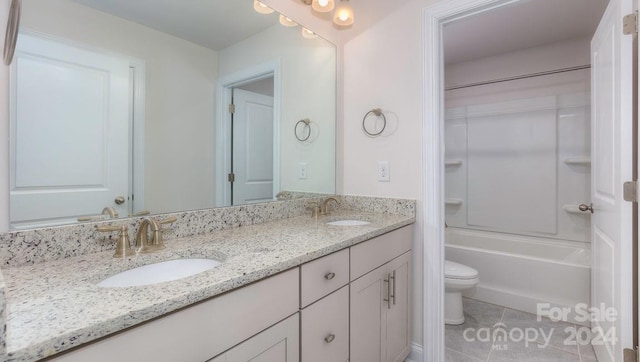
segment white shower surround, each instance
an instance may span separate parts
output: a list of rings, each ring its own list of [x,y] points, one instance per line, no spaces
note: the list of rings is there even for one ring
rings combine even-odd
[[[590,243],[561,242],[557,240],[501,233],[455,228],[448,228],[445,234],[445,259],[467,265],[479,271],[480,282],[474,290],[468,291],[464,295],[478,300],[536,314],[538,303],[548,303],[552,306],[568,307],[573,311],[578,303],[590,304]],[[578,323],[570,313],[569,322]]]

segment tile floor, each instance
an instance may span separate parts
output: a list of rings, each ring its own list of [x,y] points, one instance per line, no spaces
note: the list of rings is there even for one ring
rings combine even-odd
[[[446,362],[467,362],[530,361],[545,362],[549,361],[574,362],[597,362],[592,346],[582,344],[578,341],[572,345],[565,341],[576,342],[576,326],[572,324],[563,322],[554,322],[546,318],[538,321],[536,315],[518,311],[507,308],[470,299],[464,298],[465,323],[458,326],[446,325],[445,331]]]

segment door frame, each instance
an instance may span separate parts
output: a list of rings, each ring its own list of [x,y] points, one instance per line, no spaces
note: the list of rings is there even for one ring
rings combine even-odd
[[[444,24],[499,7],[515,3],[522,0],[448,0],[423,8],[423,37],[424,41],[423,68],[423,148],[424,165],[423,178],[423,198],[424,202],[423,225],[423,309],[423,361],[443,361],[445,357],[444,306],[444,267],[445,253],[444,241],[445,221],[444,198],[444,87],[444,69],[442,41],[442,28]]]
[[[215,207],[230,206],[231,202],[230,188],[228,186],[227,176],[231,169],[230,157],[231,153],[229,140],[227,136],[230,132],[230,122],[231,116],[227,109],[232,100],[232,89],[240,85],[267,78],[272,76],[274,81],[273,110],[274,127],[273,142],[273,195],[280,191],[280,156],[281,102],[281,78],[280,61],[276,60],[254,66],[220,77],[216,83],[216,106],[215,131],[215,168],[214,187]]]

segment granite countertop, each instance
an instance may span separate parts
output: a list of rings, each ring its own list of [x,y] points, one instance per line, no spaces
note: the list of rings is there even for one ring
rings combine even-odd
[[[414,222],[414,216],[372,213],[357,211],[339,211],[316,220],[304,216],[219,231],[202,235],[166,240],[167,248],[160,252],[123,259],[112,259],[113,250],[32,265],[3,269],[6,299],[6,361],[34,361],[91,341],[269,276]],[[135,267],[162,261],[187,257],[213,258],[223,261],[221,265],[199,274],[176,281],[141,287],[113,288],[99,288],[95,284],[104,278]],[[328,226],[325,222],[340,219],[357,219],[371,221],[367,226]]]

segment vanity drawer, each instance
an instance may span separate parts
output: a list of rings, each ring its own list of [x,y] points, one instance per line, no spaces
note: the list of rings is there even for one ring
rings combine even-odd
[[[326,256],[305,264],[301,268],[301,308],[302,308],[330,293],[345,285],[349,282],[349,248]]]
[[[350,264],[350,280],[354,280],[412,249],[413,231],[413,225],[409,225],[379,236],[351,247]]]
[[[349,286],[344,287],[317,302],[302,310],[301,315],[301,343],[302,361],[307,362],[347,361],[349,357]]]

